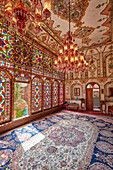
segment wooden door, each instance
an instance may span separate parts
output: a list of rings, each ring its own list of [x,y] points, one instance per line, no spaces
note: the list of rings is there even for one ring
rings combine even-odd
[[[86,109],[89,110],[93,110],[93,89],[91,88],[87,88],[86,95]]]

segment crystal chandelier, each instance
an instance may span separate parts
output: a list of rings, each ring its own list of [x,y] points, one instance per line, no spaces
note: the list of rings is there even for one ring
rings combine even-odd
[[[70,0],[69,1],[69,31],[67,32],[67,36],[64,44],[64,48],[61,46],[60,45],[58,57],[55,60],[54,65],[57,70],[57,71],[65,73],[66,72],[72,72],[74,69],[76,73],[77,72],[82,71],[82,72],[86,71],[89,66],[88,61],[87,62],[83,52],[79,53],[81,52],[78,51],[77,44],[73,43],[72,36],[72,32],[70,30]]]
[[[17,31],[21,33],[26,30],[29,25],[32,24],[35,31],[38,32],[40,31],[40,22],[43,22],[49,18],[51,14],[50,11],[50,4],[49,0],[45,0],[44,4],[44,8],[42,5],[41,0],[6,0],[0,0],[0,18],[3,18],[7,23],[10,29],[16,30]]]

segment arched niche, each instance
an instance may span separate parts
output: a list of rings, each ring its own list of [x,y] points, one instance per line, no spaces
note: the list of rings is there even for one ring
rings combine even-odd
[[[105,101],[112,101],[113,103],[113,81],[111,81],[107,82],[104,86],[104,91]]]
[[[70,91],[71,95],[71,98],[72,100],[77,99],[81,99],[83,95],[83,88],[81,84],[79,83],[76,83],[72,84],[70,88],[71,92]]]
[[[89,78],[94,77],[100,76],[100,56],[98,48],[93,48],[86,50],[85,57],[86,55],[86,59],[90,62],[88,63],[91,63],[90,67],[91,67],[89,70],[89,75],[88,73]]]
[[[103,57],[103,73],[104,77],[113,77],[113,52],[110,52],[106,54],[107,55]]]
[[[106,112],[108,113],[112,111],[109,111],[113,109],[113,81],[110,81],[108,82],[104,85],[104,92],[105,98],[106,108]]]

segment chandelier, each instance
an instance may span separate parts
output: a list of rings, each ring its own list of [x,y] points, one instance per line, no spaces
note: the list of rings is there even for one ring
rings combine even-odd
[[[0,17],[2,17],[7,23],[10,29],[16,30],[17,31],[21,33],[21,34],[27,29],[30,24],[33,25],[35,32],[39,32],[41,30],[40,27],[40,22],[43,22],[49,18],[51,14],[50,11],[50,4],[49,0],[45,0],[44,3],[44,8],[42,5],[41,0],[0,0]]]
[[[64,48],[61,46],[60,45],[58,56],[55,60],[54,65],[57,71],[65,73],[65,72],[69,73],[67,72],[72,72],[74,69],[76,73],[77,72],[82,71],[82,72],[86,71],[89,66],[89,64],[85,57],[83,52],[80,53],[78,50],[77,44],[74,43],[72,37],[72,32],[70,30],[70,21],[71,23],[70,18],[70,0],[69,1],[69,31],[68,31],[66,36],[67,36],[65,41],[64,44]]]

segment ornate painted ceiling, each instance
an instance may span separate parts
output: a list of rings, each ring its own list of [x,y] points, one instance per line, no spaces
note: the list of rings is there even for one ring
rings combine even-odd
[[[111,42],[112,32],[111,25],[112,5],[112,0],[70,0],[71,6],[70,5],[71,26],[71,30],[73,33],[73,41],[74,41],[78,44],[79,48],[84,47],[95,46],[99,46],[107,42]],[[54,51],[56,50],[57,52],[58,44],[62,44],[62,46],[66,36],[66,34],[69,29],[69,9],[68,0],[51,0],[51,18],[47,21],[44,23],[42,23],[42,27],[43,31],[42,30],[41,34],[37,35],[38,38],[44,41],[48,41],[48,43]]]
[[[71,28],[72,33],[73,41],[77,43],[79,48],[83,47],[85,48],[93,46],[100,46],[104,44],[104,43],[111,42],[112,40],[112,36],[113,32],[111,26],[112,24],[113,26],[113,19],[111,20],[113,13],[113,4],[112,0],[70,0],[70,4]],[[51,17],[45,22],[41,23],[41,32],[39,33],[35,32],[32,25],[30,24],[27,29],[27,35],[30,36],[39,43],[48,48],[55,53],[59,51],[58,50],[59,45],[63,45],[64,42],[66,37],[66,34],[69,30],[69,0],[46,0],[51,2]],[[42,0],[42,4],[44,4],[44,0]]]

